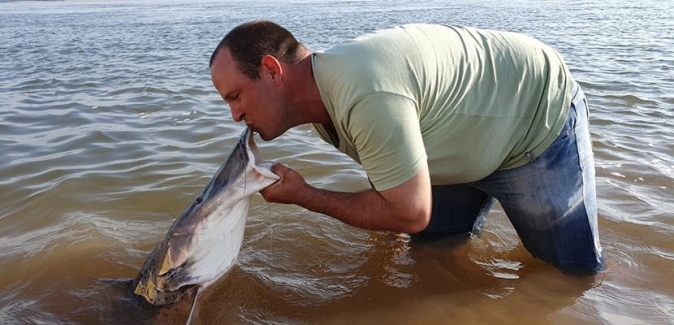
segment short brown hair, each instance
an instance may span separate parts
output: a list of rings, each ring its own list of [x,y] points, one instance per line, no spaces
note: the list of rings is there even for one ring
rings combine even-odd
[[[259,78],[259,71],[261,60],[264,55],[271,55],[275,57],[279,60],[286,63],[295,63],[301,59],[301,50],[305,48],[289,31],[277,24],[269,21],[259,20],[245,23],[238,26],[233,29],[223,38],[214,51],[210,59],[209,67],[211,67],[215,58],[221,49],[228,48],[240,71],[252,79],[255,80]]]

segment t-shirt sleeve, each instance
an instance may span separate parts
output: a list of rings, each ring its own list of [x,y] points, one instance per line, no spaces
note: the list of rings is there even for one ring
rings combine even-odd
[[[375,188],[380,191],[390,189],[402,184],[417,174],[423,165],[427,163],[427,157],[420,129],[416,105],[414,101],[404,96],[388,93],[376,93],[365,96],[360,100],[349,110],[344,127],[358,154],[360,162]]]

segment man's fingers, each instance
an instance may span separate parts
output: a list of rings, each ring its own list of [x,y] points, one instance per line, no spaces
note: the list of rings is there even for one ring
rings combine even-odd
[[[280,163],[276,163],[271,167],[271,171],[279,176],[280,176],[290,169],[286,166]]]
[[[276,163],[272,165],[271,170],[273,172],[276,174],[278,174],[283,167],[281,163]]]

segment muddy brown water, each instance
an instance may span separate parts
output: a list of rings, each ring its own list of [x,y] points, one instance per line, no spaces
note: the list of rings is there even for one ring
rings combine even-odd
[[[488,217],[482,237],[430,246],[410,243],[405,235],[360,230],[297,207],[265,203],[259,195],[253,198],[244,243],[236,267],[202,296],[198,305],[197,324],[674,324],[674,138],[674,5],[667,1],[620,2],[616,1],[456,1],[367,1],[258,1],[167,1],[136,1],[0,2],[0,324],[183,324],[190,307],[182,304],[158,311],[138,303],[126,287],[178,214],[205,185],[229,151],[242,128],[231,120],[228,110],[211,85],[207,58],[222,36],[239,22],[261,18],[275,20],[291,30],[315,51],[374,29],[409,22],[451,23],[518,31],[532,35],[558,48],[589,97],[597,172],[600,238],[608,260],[608,270],[593,278],[569,277],[529,255],[498,205]],[[266,157],[297,169],[312,185],[351,192],[368,186],[361,168],[317,138],[309,128],[300,127],[269,143],[257,142]]]

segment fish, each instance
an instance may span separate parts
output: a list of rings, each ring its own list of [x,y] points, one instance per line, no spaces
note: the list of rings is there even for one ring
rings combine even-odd
[[[234,266],[243,242],[245,226],[252,195],[277,181],[279,177],[270,170],[274,162],[264,160],[260,151],[254,141],[253,130],[248,127],[241,134],[236,144],[225,161],[202,191],[176,219],[163,239],[150,254],[133,283],[133,292],[154,306],[165,306],[176,302],[189,295],[193,296],[192,308],[188,320],[191,319],[199,292],[211,285],[224,275]]]

